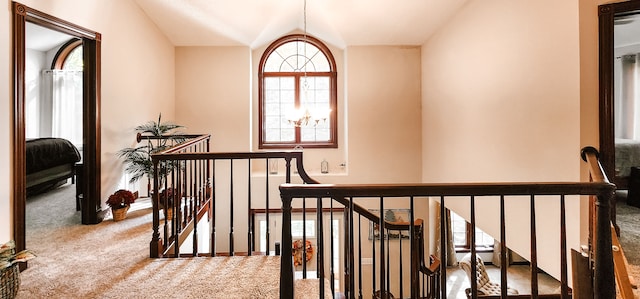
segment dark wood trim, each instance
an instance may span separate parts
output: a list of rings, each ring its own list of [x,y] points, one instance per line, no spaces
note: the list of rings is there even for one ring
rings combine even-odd
[[[83,186],[84,202],[82,213],[82,224],[96,224],[102,222],[107,211],[101,209],[101,179],[100,175],[101,171],[101,126],[100,121],[101,117],[100,113],[101,77],[101,35],[97,32],[94,39],[83,38],[83,58],[84,62],[83,85],[83,129],[84,149],[83,153],[84,169],[84,177],[88,183]]]
[[[623,15],[640,13],[640,0],[633,0],[617,3],[603,4],[598,7],[599,25],[599,114],[600,125],[599,127],[600,139],[600,161],[608,178],[620,188],[626,188],[627,179],[615,176],[614,118],[614,36],[614,19],[616,15]]]
[[[60,47],[60,48],[55,55],[52,61],[51,69],[63,69],[64,64],[69,54],[75,49],[83,43],[81,39],[76,38],[72,38]]]
[[[13,238],[16,242],[17,250],[26,249],[25,230],[26,174],[26,163],[25,149],[26,145],[25,130],[25,57],[26,21],[83,39],[85,57],[90,56],[89,60],[85,61],[83,107],[85,114],[83,121],[84,157],[84,177],[86,182],[83,199],[83,207],[97,206],[96,209],[83,208],[82,217],[82,224],[95,224],[101,222],[100,211],[100,116],[99,111],[100,83],[100,34],[18,3],[12,1],[13,13],[13,137],[13,205]],[[93,113],[87,114],[87,109]]]
[[[640,13],[640,0],[633,0],[617,3],[603,4],[598,7],[599,27],[599,120],[599,132],[600,136],[599,147],[599,159],[604,169],[606,176],[620,189],[626,189],[628,186],[628,178],[617,176],[615,170],[615,139],[614,116],[614,26],[614,20],[616,15],[624,15]],[[618,233],[619,231],[615,209],[616,202],[615,197],[611,204],[610,217]]]
[[[13,158],[13,230],[13,238],[16,243],[16,250],[20,251],[26,248],[25,228],[26,180],[26,150],[25,127],[25,75],[25,36],[26,8],[23,6],[14,2],[13,5],[13,71],[14,75],[13,82],[13,147],[14,151]]]

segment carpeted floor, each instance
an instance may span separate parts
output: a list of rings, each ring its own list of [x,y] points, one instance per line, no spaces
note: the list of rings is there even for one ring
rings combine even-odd
[[[49,193],[28,198],[26,219],[27,235],[27,246],[39,256],[29,263],[29,268],[20,274],[22,282],[17,298],[216,298],[278,298],[279,257],[171,259],[152,259],[148,257],[151,226],[151,210],[149,200],[142,199],[135,203],[129,211],[127,219],[118,222],[108,219],[98,225],[80,225],[80,212],[76,212],[74,199],[75,185],[66,185]],[[629,273],[640,283],[640,210],[622,202],[617,205],[617,216],[621,231],[621,243],[629,263]],[[638,290],[633,291],[638,298]]]
[[[633,278],[637,284],[640,283],[640,208],[628,205],[624,201],[620,201],[616,206],[616,212],[617,222],[620,228],[620,242],[629,264],[628,272]],[[634,289],[633,291],[636,298],[640,298],[640,292],[638,289]]]
[[[37,196],[27,199],[27,246],[39,256],[29,263],[29,268],[20,274],[22,282],[17,298],[253,298],[279,298],[279,257],[255,257],[160,259],[149,259],[149,242],[151,238],[151,216],[150,202],[141,200],[132,206],[125,220],[116,222],[109,218],[97,225],[80,225],[80,212],[75,212],[74,186],[68,184],[44,196]]]

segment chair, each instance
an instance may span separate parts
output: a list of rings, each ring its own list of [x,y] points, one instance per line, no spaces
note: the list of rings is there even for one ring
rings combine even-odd
[[[501,287],[499,283],[495,283],[491,281],[489,276],[487,273],[483,262],[479,255],[476,255],[476,278],[478,293],[478,295],[501,295]],[[471,283],[472,276],[471,273],[471,253],[466,254],[459,263],[459,265],[466,273]],[[507,286],[507,294],[512,295],[518,294],[517,290]],[[469,299],[472,296],[470,287],[464,291]]]

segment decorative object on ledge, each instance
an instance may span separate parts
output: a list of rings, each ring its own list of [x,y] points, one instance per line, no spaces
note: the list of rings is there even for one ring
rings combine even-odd
[[[17,294],[20,283],[20,272],[17,263],[26,261],[37,257],[34,253],[28,250],[24,250],[16,254],[15,251],[15,241],[10,241],[0,246],[0,298],[4,298],[13,299]]]
[[[278,159],[268,159],[269,174],[278,174]]]
[[[113,194],[109,196],[109,197],[106,203],[111,207],[114,222],[122,220],[126,218],[126,214],[131,204],[135,202],[138,197],[138,192],[132,193],[131,191],[120,189]]]
[[[292,254],[294,258],[294,266],[298,266],[302,265],[303,254],[302,251],[303,251],[302,240],[294,240],[292,246]],[[312,258],[314,253],[314,250],[312,244],[310,240],[306,240],[306,244],[304,250],[306,250],[306,260],[307,264]]]
[[[327,161],[325,160],[327,159],[323,159],[323,161],[321,163],[321,173],[325,174],[329,172],[329,166]]]

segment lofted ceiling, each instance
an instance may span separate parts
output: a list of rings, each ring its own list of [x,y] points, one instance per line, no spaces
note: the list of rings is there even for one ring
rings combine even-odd
[[[305,0],[134,0],[175,46],[220,46],[243,45],[257,48],[291,32],[304,30],[304,12]],[[468,0],[307,0],[306,6],[307,22],[306,30],[309,34],[342,48],[351,45],[421,45]]]

